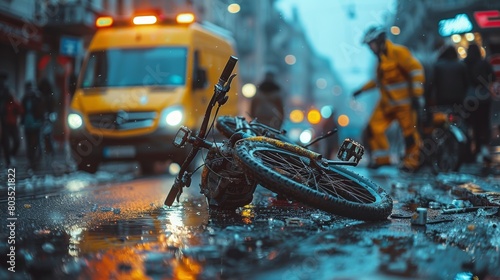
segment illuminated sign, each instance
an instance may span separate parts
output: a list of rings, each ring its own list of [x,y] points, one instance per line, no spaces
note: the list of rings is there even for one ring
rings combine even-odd
[[[479,27],[484,28],[500,28],[500,11],[496,10],[491,10],[489,11],[479,11],[474,13],[474,17]]]
[[[454,17],[455,18],[448,19],[444,19],[440,21],[439,22],[439,34],[442,36],[446,37],[454,34],[465,33],[470,32],[473,28],[473,26],[471,22],[466,14],[459,14]]]

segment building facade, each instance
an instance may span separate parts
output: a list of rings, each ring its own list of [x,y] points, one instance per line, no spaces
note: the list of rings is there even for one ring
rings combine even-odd
[[[84,51],[85,42],[94,31],[94,24],[96,15],[103,12],[103,1],[98,0],[86,1],[71,0],[63,1],[49,1],[21,0],[19,1],[0,1],[0,61],[4,62],[0,66],[0,70],[8,74],[7,84],[17,99],[21,99],[24,94],[24,84],[30,82],[35,85],[42,79],[47,79],[52,86],[55,109],[59,116],[54,127],[54,135],[57,141],[64,142],[66,133],[65,124],[65,116],[70,97],[71,83],[78,72]]]
[[[288,23],[275,7],[275,1],[261,0],[252,1],[236,0],[69,0],[62,1],[52,0],[43,1],[29,0],[10,1],[0,0],[0,58],[3,62],[0,66],[0,70],[9,73],[8,84],[19,100],[24,94],[24,82],[31,81],[36,83],[42,79],[48,79],[53,86],[59,116],[65,115],[87,46],[95,31],[95,20],[99,15],[130,16],[136,11],[150,9],[171,13],[190,11],[194,12],[199,20],[222,28],[230,32],[235,41],[239,59],[239,72],[240,84],[258,84],[263,77],[266,70],[273,69],[278,75],[278,80],[282,85],[287,107],[300,106],[305,110],[317,106],[316,97],[326,90],[331,92],[337,81],[328,63],[323,63],[311,46],[297,16]],[[64,142],[65,128],[65,117],[59,117],[55,132]],[[245,113],[250,100],[243,98],[240,112]],[[328,81],[326,88],[317,86],[317,79]],[[235,3],[240,9],[236,12],[229,12],[228,7]]]

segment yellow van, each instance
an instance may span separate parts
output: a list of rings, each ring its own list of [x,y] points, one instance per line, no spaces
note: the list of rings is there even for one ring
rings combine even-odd
[[[207,25],[195,22],[193,14],[180,14],[174,19],[155,15],[141,14],[129,20],[117,20],[110,17],[99,17],[96,22],[98,28],[89,45],[71,104],[67,119],[70,130],[70,144],[73,157],[79,169],[92,173],[96,172],[100,163],[106,161],[138,161],[144,174],[152,172],[154,161],[170,160],[181,164],[190,149],[173,148],[172,141],[179,127],[183,125],[195,130],[200,126],[206,107],[213,93],[213,87],[230,55],[235,55],[234,43],[231,38]],[[226,115],[238,115],[237,98],[238,81],[234,80],[230,93],[228,103],[221,107],[220,113]]]

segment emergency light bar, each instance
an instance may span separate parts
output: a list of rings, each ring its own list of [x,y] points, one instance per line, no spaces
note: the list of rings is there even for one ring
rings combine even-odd
[[[138,15],[133,17],[131,22],[129,17],[129,19],[119,18],[121,19],[115,19],[109,16],[102,16],[97,18],[95,23],[98,28],[114,26],[125,26],[133,24],[134,25],[151,25],[160,23],[175,24],[189,24],[194,22],[195,18],[194,14],[190,13],[180,13],[175,16],[175,18],[171,17],[160,17],[156,15],[148,14],[144,14]]]

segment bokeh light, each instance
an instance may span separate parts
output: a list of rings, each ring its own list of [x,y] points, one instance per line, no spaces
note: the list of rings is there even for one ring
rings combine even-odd
[[[451,36],[452,41],[455,43],[459,43],[461,40],[462,39],[461,35],[457,34],[455,34]]]
[[[339,85],[335,85],[332,89],[332,92],[334,96],[340,96],[342,93],[342,89]]]
[[[466,33],[465,36],[466,40],[469,41],[473,41],[475,39],[475,35],[472,33]]]
[[[326,79],[322,78],[320,78],[316,80],[316,86],[320,89],[325,89],[327,85],[327,83]]]
[[[304,119],[304,114],[301,110],[297,109],[291,111],[289,116],[290,120],[291,121],[295,123],[299,123],[303,121]]]
[[[241,9],[240,5],[236,3],[233,3],[229,5],[227,9],[228,11],[229,12],[235,14],[233,13],[238,13]]]
[[[255,85],[251,83],[246,83],[248,84],[243,85],[242,89],[242,93],[244,97],[248,98],[252,98],[256,93],[256,87]]]
[[[465,58],[467,56],[467,52],[466,52],[465,48],[461,47],[459,47],[458,46],[457,51],[459,54],[461,58]]]
[[[346,115],[343,114],[339,116],[337,122],[338,120],[338,124],[343,127],[347,126],[349,123],[349,117]]]
[[[400,33],[401,32],[399,27],[397,26],[392,26],[390,30],[393,35],[399,35]]]
[[[316,109],[312,109],[308,112],[307,117],[308,121],[312,124],[314,125],[319,123],[321,120],[321,116],[320,112]]]
[[[328,106],[323,106],[320,111],[322,117],[326,119],[331,117],[333,113],[333,109],[332,106],[330,106],[326,105]]]
[[[285,58],[285,62],[289,65],[294,65],[296,63],[296,59],[294,55],[287,55]]]

